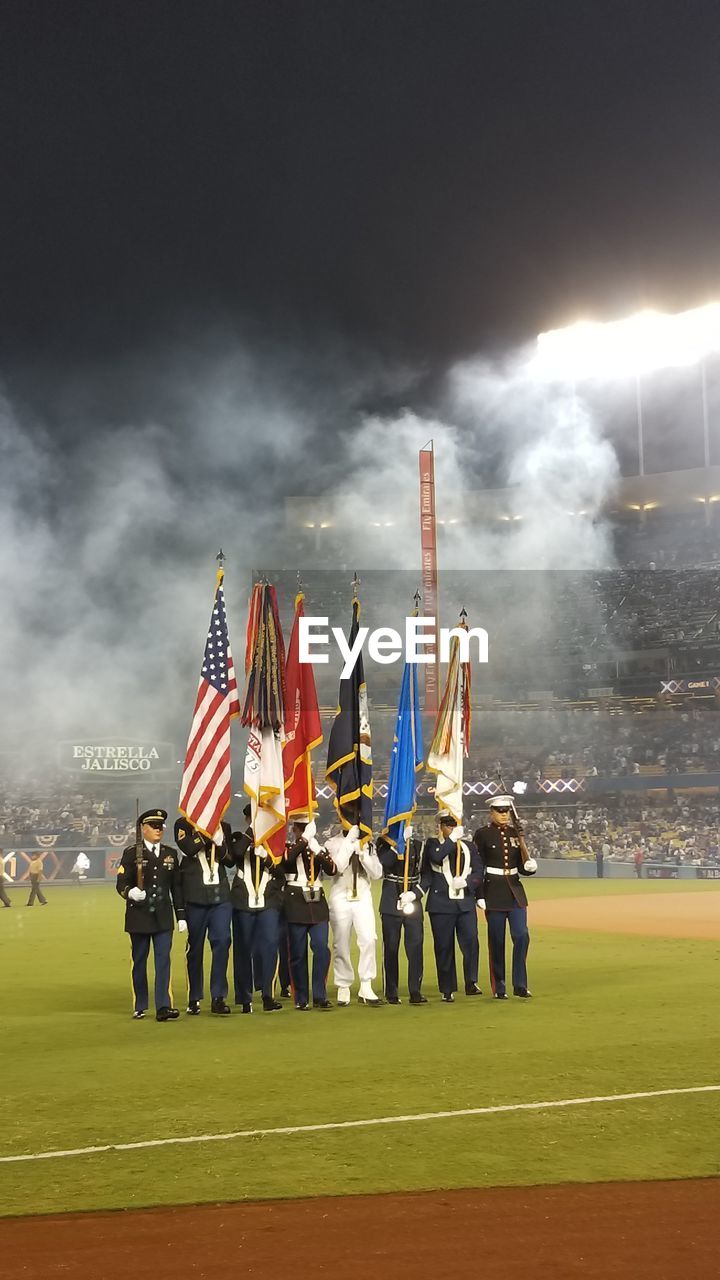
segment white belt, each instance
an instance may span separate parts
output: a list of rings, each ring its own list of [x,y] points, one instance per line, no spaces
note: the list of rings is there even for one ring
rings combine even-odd
[[[491,866],[487,866],[485,870],[487,874],[499,876],[517,876],[519,873],[517,868],[508,869],[506,870],[502,868]]]

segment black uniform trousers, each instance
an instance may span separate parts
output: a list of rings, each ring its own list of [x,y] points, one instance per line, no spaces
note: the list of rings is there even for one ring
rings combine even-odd
[[[225,999],[228,992],[228,979],[227,975],[231,937],[232,904],[228,901],[209,905],[186,903],[185,910],[188,927],[188,939],[186,953],[188,981],[188,1001],[193,1002],[202,1000],[204,993],[204,970],[203,965],[205,937],[209,940],[211,951],[210,993],[212,999]]]
[[[455,944],[456,937],[462,954],[465,989],[477,985],[479,958],[479,948],[476,910],[451,913],[438,912],[429,913],[433,936],[439,989],[442,994],[451,994],[458,990]]]
[[[280,910],[272,907],[266,907],[261,910],[241,910],[233,907],[232,916],[234,992],[236,1004],[247,1004],[252,1002],[254,985],[266,997],[272,998],[278,961]]]
[[[312,952],[312,999],[322,1001],[327,999],[327,979],[330,963],[329,930],[328,922],[324,921],[313,923],[298,923],[288,921],[288,931],[291,977],[294,997],[297,1005],[309,1004],[308,964],[308,941]]]
[[[526,962],[530,939],[527,924],[527,908],[518,905],[509,910],[491,909],[486,911],[491,986],[494,994],[505,994],[505,953],[506,925],[508,925],[513,944],[512,975],[513,989],[527,989],[528,982]]]
[[[395,999],[398,995],[399,975],[399,952],[401,935],[404,931],[404,943],[408,966],[408,990],[411,995],[420,993],[423,975],[423,942],[424,932],[422,904],[417,900],[413,913],[406,915],[401,911],[397,911],[393,914],[383,913],[381,917],[383,948],[384,988],[386,997]]]
[[[172,930],[151,933],[130,933],[132,960],[132,982],[134,994],[134,1007],[136,1011],[145,1011],[148,1007],[148,992],[147,965],[151,940],[153,945],[155,974],[154,993],[156,1010],[171,1007],[172,1003],[170,989]]]
[[[44,905],[47,901],[42,890],[39,876],[31,876],[31,890],[27,905],[33,905],[36,897],[40,903]]]

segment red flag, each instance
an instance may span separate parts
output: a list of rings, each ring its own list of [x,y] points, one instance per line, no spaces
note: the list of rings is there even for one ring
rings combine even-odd
[[[300,592],[295,600],[295,613],[286,662],[286,689],[287,695],[283,768],[285,783],[286,809],[288,820],[305,815],[310,821],[318,807],[315,797],[315,786],[312,774],[311,751],[322,742],[322,732],[312,663],[301,663],[299,659],[299,638],[300,618],[304,616],[303,596]]]
[[[235,674],[228,633],[221,568],[218,572],[216,591],[204,655],[194,713],[188,741],[180,794],[179,809],[192,825],[208,837],[214,837],[231,802],[230,747],[230,722],[240,711]]]

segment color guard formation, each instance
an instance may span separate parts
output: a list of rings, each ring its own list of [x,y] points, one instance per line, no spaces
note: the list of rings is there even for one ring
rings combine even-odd
[[[134,1017],[142,1020],[149,1006],[147,963],[151,940],[154,948],[156,1017],[161,1023],[179,1018],[170,992],[170,953],[174,920],[187,937],[187,1015],[199,1016],[204,998],[206,942],[210,947],[210,1013],[224,1018],[230,1014],[228,968],[232,945],[234,1001],[243,1014],[252,1014],[254,992],[261,992],[263,1011],[276,1013],[291,994],[297,1011],[332,1009],[327,989],[331,962],[338,1007],[348,1007],[355,980],[350,944],[354,930],[358,951],[358,999],[364,1006],[399,1005],[399,947],[404,930],[410,1005],[422,1005],[424,914],[430,919],[439,989],[444,1003],[453,1003],[459,986],[456,953],[460,948],[464,995],[480,997],[478,912],[486,914],[492,996],[505,1000],[505,934],[508,925],[513,943],[512,994],[527,1000],[527,900],[520,878],[536,873],[511,795],[497,794],[489,801],[490,821],[469,839],[462,828],[463,766],[471,735],[471,662],[461,643],[467,630],[464,610],[452,637],[446,682],[435,723],[426,766],[437,775],[438,834],[422,843],[413,833],[417,776],[424,759],[416,663],[406,661],[401,684],[383,824],[379,838],[373,839],[372,749],[356,576],[347,649],[358,656],[348,676],[341,675],[337,710],[329,736],[325,778],[332,787],[340,831],[321,844],[317,837],[312,752],[323,739],[312,666],[301,654],[299,637],[305,613],[300,589],[286,658],[276,591],[265,579],[255,584],[250,602],[245,654],[246,692],[240,704],[228,633],[222,552],[180,790],[174,849],[161,841],[168,813],[158,808],[138,815],[135,844],[124,850],[116,887],[126,903],[125,928],[132,940]],[[246,828],[235,832],[224,819],[231,802],[231,723],[239,715],[248,732],[244,779]],[[377,990],[377,932],[373,883],[380,882],[384,1001]]]
[[[351,935],[355,932],[359,954],[357,1000],[365,1006],[400,1005],[399,950],[403,939],[407,960],[409,1005],[422,1005],[424,915],[429,915],[441,1001],[452,1004],[458,991],[457,949],[461,958],[464,995],[480,997],[478,920],[486,921],[492,997],[507,1000],[505,972],[506,925],[512,941],[512,993],[529,999],[527,904],[522,878],[535,874],[538,866],[529,851],[510,796],[498,795],[489,800],[489,822],[468,839],[450,812],[439,814],[438,835],[422,843],[406,823],[403,854],[384,838],[362,842],[357,825],[319,844],[314,822],[293,821],[280,861],[254,846],[251,828],[234,832],[226,822],[215,842],[197,831],[182,815],[175,824],[175,848],[162,842],[168,813],[158,808],[139,815],[137,841],[123,851],[116,889],[125,902],[125,930],[131,937],[134,1019],[143,1019],[149,1007],[148,961],[151,942],[154,954],[154,1001],[157,1021],[173,1021],[180,1016],[170,993],[170,955],[174,925],[186,935],[187,1016],[199,1016],[205,997],[206,943],[210,949],[210,1014],[227,1018],[231,946],[234,1006],[244,1014],[253,1013],[255,992],[260,992],[264,1012],[282,1010],[281,996],[291,996],[297,1011],[333,1009],[327,988],[331,964],[337,1007],[349,1006],[356,978],[351,956]],[[377,931],[373,884],[379,880],[384,999],[375,988]]]

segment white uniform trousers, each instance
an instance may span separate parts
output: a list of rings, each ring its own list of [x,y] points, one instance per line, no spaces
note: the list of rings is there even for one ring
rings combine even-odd
[[[354,972],[350,954],[351,932],[354,926],[359,950],[358,974],[361,982],[373,980],[377,974],[376,946],[377,936],[375,915],[372,896],[368,889],[356,902],[348,901],[344,892],[331,894],[329,902],[330,919],[333,932],[333,973],[335,986],[351,986],[354,980]]]

